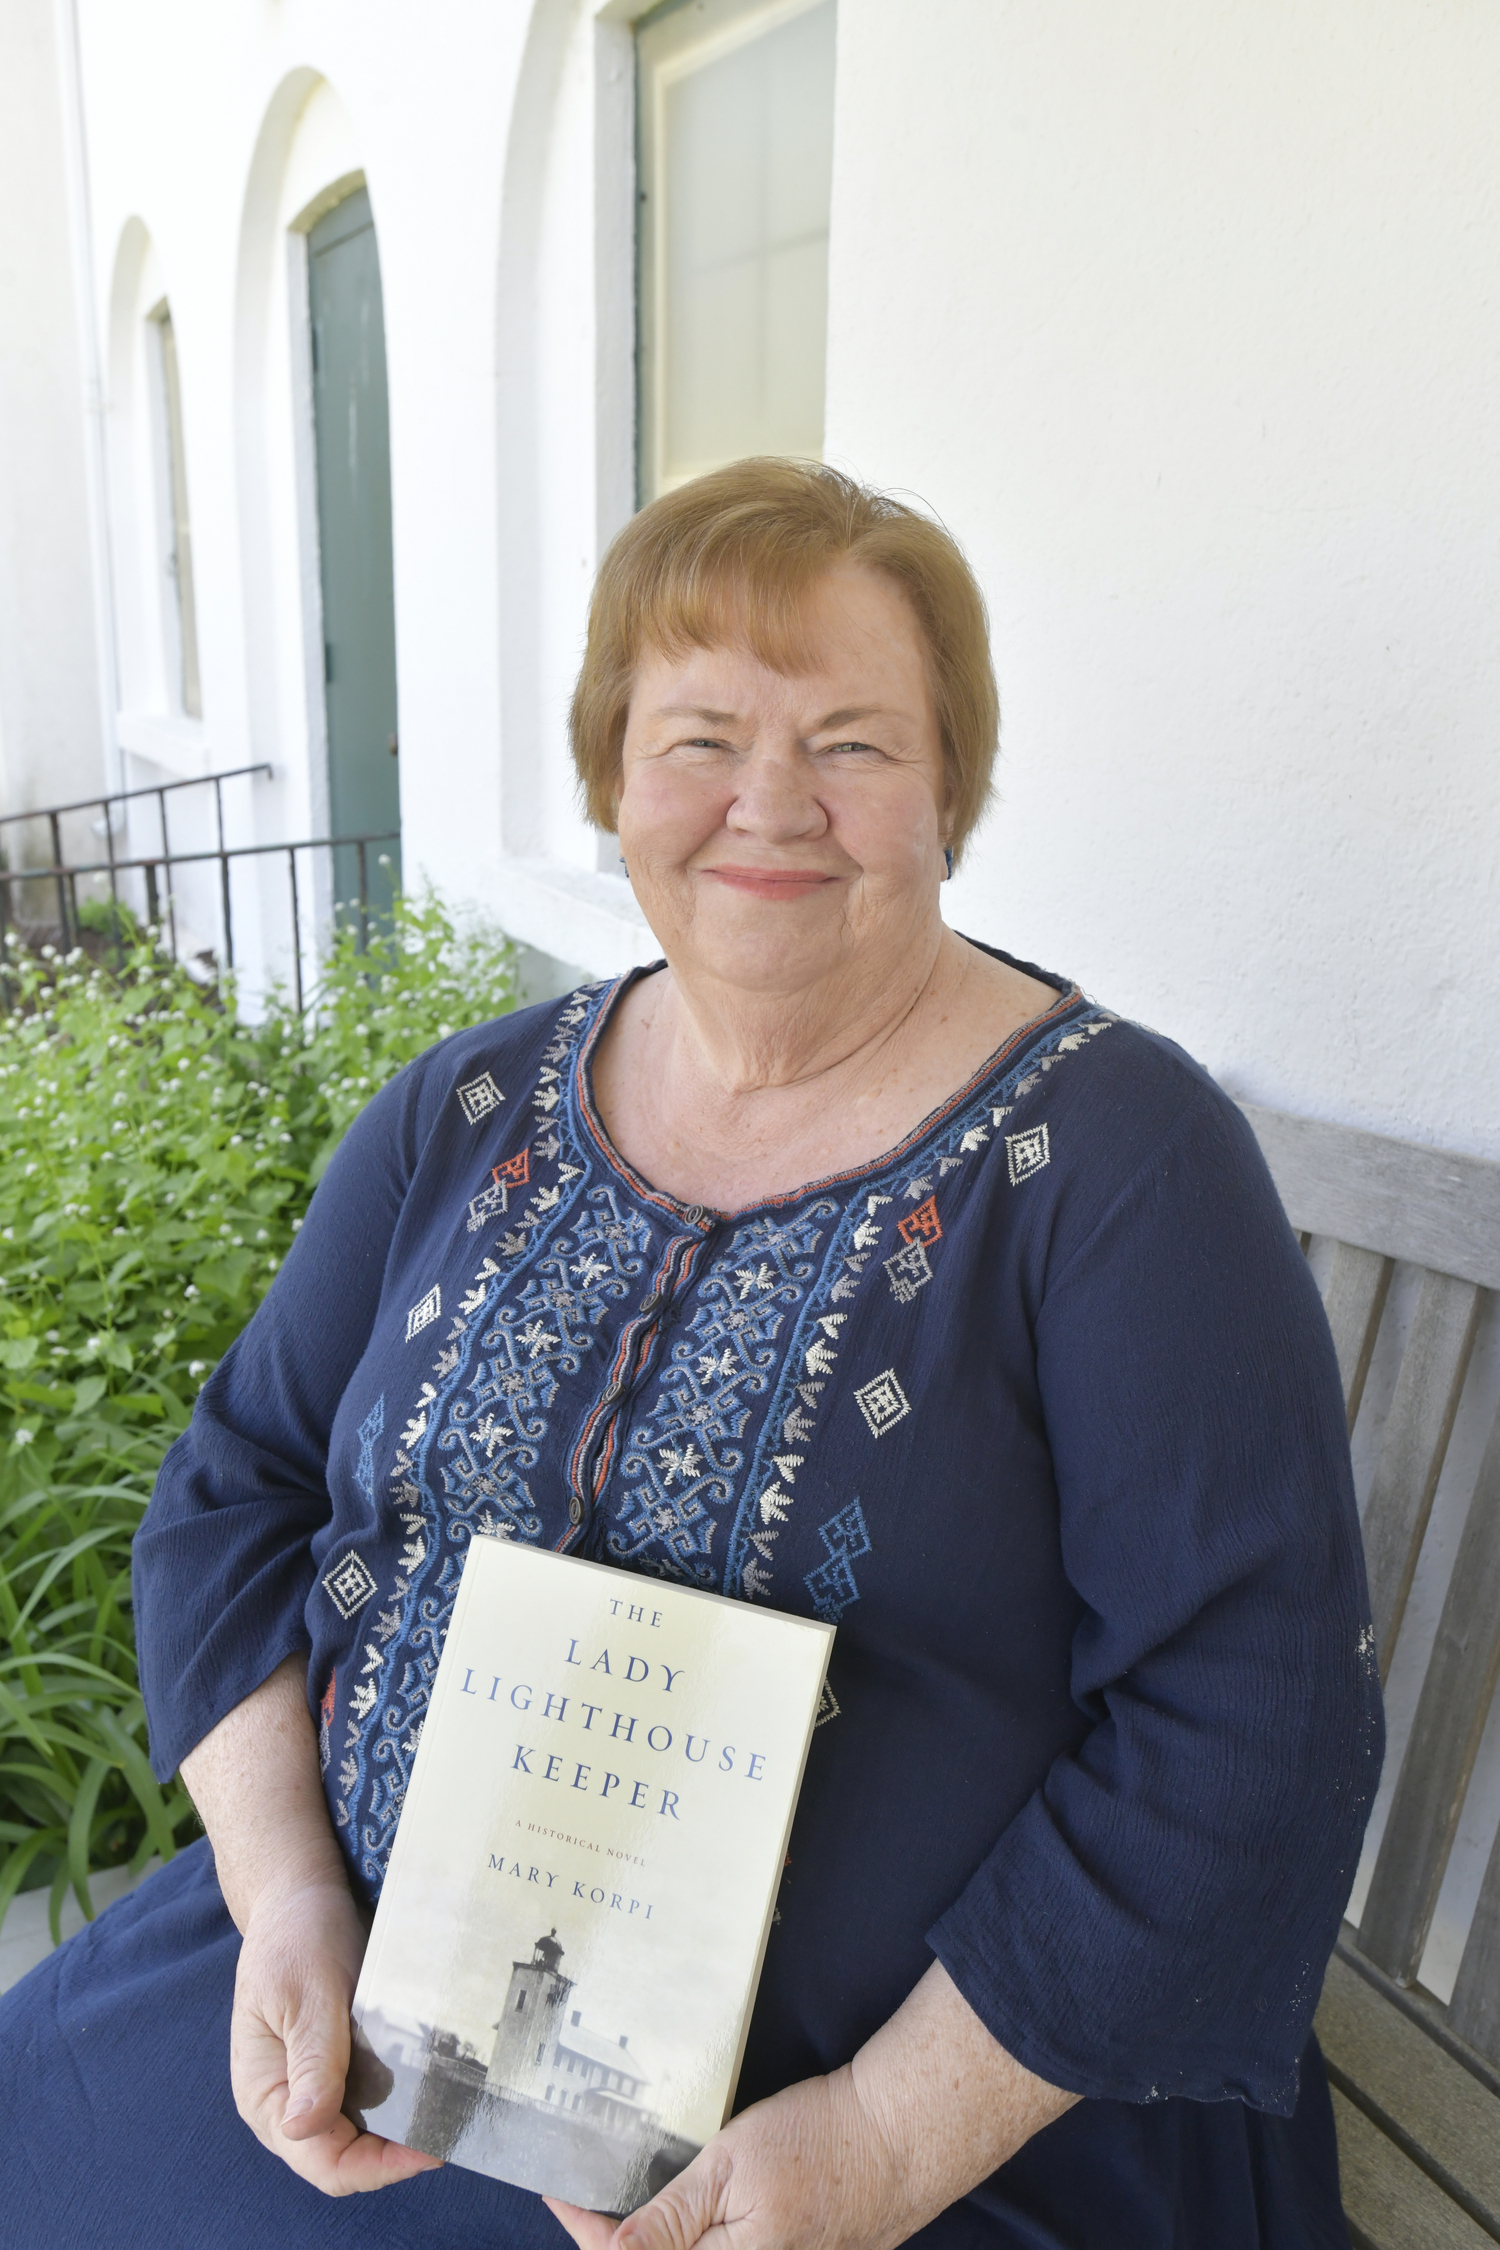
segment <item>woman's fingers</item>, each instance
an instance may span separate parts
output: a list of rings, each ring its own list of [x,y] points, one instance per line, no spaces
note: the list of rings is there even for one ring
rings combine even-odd
[[[437,2160],[375,2135],[364,2133],[338,2109],[342,2077],[331,2092],[324,2081],[315,2108],[288,2122],[291,2101],[288,2051],[280,2036],[261,2018],[247,2012],[237,2016],[232,2037],[232,2060],[236,2097],[242,2115],[264,2145],[312,2185],[333,2196],[374,2190],[436,2166]]]

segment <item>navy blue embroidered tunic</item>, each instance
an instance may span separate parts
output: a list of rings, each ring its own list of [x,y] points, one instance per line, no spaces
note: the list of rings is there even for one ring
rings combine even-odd
[[[350,1129],[265,1304],[212,1378],[163,1471],[135,1550],[139,1636],[156,1771],[163,1776],[288,1654],[306,1652],[332,1816],[357,1890],[378,1892],[467,1543],[479,1535],[525,1539],[839,1624],[741,2083],[740,2103],[847,2061],[938,1957],[994,2036],[1041,2077],[1089,2097],[923,2237],[941,2244],[1195,2246],[1341,2244],[1331,2116],[1309,2027],[1379,1768],[1380,1722],[1339,1383],[1321,1306],[1247,1125],[1182,1051],[1067,990],[889,1156],[731,1216],[679,1203],[634,1174],[612,1149],[591,1101],[589,1057],[621,988],[611,984],[451,1038],[402,1072]],[[535,2199],[452,2169],[363,2202],[359,2242],[470,2240],[522,2245],[562,2240]]]

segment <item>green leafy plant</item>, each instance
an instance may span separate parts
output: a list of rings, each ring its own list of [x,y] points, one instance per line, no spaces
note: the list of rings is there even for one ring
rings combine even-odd
[[[260,1023],[239,1021],[232,991],[199,984],[126,917],[109,918],[110,958],[28,952],[11,935],[0,970],[9,1012],[0,1017],[0,1920],[18,1889],[49,1885],[54,1939],[68,1886],[89,1914],[88,1871],[169,1856],[196,1823],[180,1780],[161,1788],[149,1773],[130,1604],[130,1547],[163,1452],[187,1423],[197,1391],[270,1285],[320,1175],[352,1118],[403,1064],[449,1033],[514,1005],[514,948],[483,925],[459,930],[438,902],[397,899],[390,924],[362,954],[350,929],[339,932],[306,1016],[275,995]]]
[[[77,921],[81,930],[106,938],[118,944],[138,942],[141,936],[140,926],[130,907],[121,900],[90,898],[80,902],[77,909]]]

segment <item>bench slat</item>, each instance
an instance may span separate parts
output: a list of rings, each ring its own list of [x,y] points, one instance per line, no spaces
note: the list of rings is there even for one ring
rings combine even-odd
[[[1334,1341],[1345,1400],[1348,1428],[1352,1430],[1356,1419],[1393,1270],[1393,1260],[1340,1241],[1336,1243],[1324,1307]]]
[[[1339,2146],[1342,2197],[1357,2250],[1493,2250],[1493,2240],[1335,2088],[1331,2095]]]
[[[1381,1682],[1385,1684],[1472,1351],[1481,1301],[1478,1285],[1441,1274],[1426,1273],[1404,1352],[1362,1525]]]
[[[1337,1954],[1330,1962],[1315,2025],[1329,2067],[1394,2124],[1430,2167],[1458,2182],[1475,2218],[1500,2231],[1500,2099],[1394,2006]]]
[[[1416,1976],[1500,1668],[1500,1418],[1496,1419],[1472,1498],[1359,1931],[1359,1949],[1402,1985]]]
[[[1496,1836],[1488,1862],[1449,2008],[1449,2020],[1455,2032],[1492,2060],[1500,2064],[1500,1833]]]
[[[1500,1163],[1243,1104],[1295,1230],[1324,1235],[1491,1288],[1500,1288]]]

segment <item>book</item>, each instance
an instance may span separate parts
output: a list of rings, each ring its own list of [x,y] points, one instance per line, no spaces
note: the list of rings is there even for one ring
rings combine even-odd
[[[834,1628],[533,1547],[481,1536],[469,1547],[352,2008],[354,2039],[345,2109],[364,2129],[521,2186],[618,2216],[640,2206],[683,2168],[729,2116]]]

